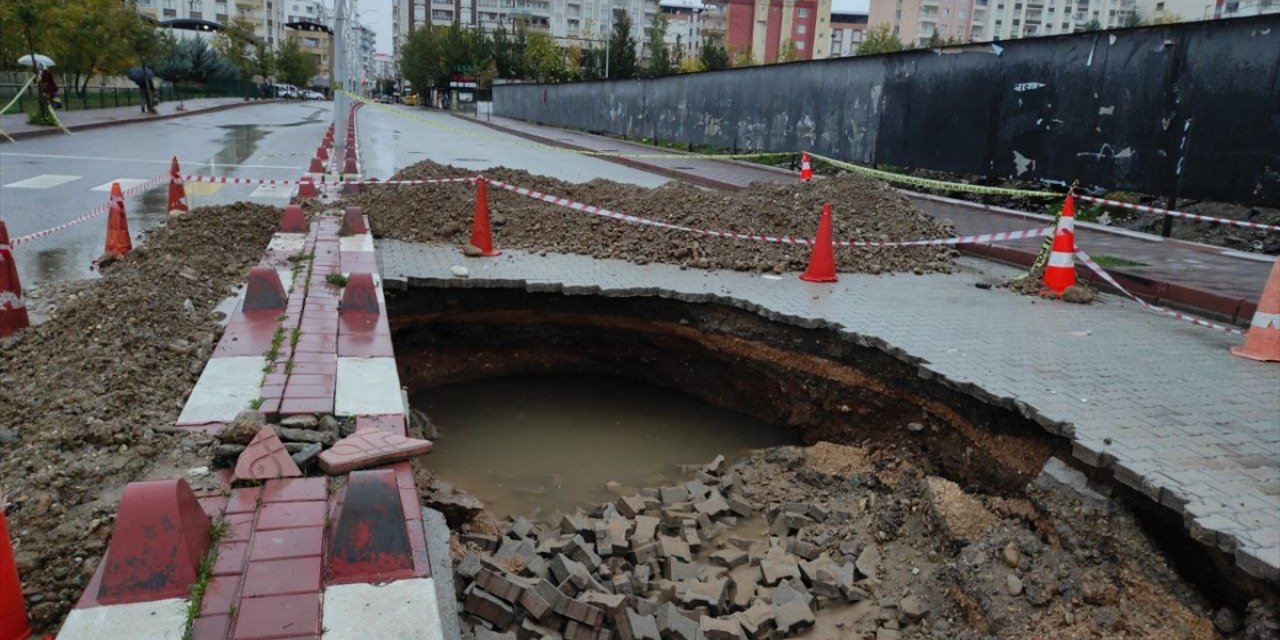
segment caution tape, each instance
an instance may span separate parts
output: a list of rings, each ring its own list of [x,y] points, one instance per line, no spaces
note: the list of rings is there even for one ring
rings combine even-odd
[[[999,195],[1029,197],[1061,197],[1062,194],[1050,191],[1044,191],[1017,189],[951,182],[905,175],[858,165],[809,152],[811,157],[848,170],[879,178],[889,182],[912,185],[922,189],[974,193],[988,195]]]
[[[565,198],[489,179],[488,184],[524,196],[574,210],[635,224],[651,226],[707,236],[805,246],[813,244],[813,240],[782,235],[769,235],[702,229],[640,217],[575,201]],[[937,239],[906,241],[833,241],[834,246],[849,247],[941,246],[945,245],[999,242],[1046,235],[1054,232],[1052,227],[1040,229]]]
[[[1149,206],[1084,195],[1076,195],[1079,199],[1100,204],[1161,215],[1191,219],[1199,221],[1233,225],[1237,226],[1274,231],[1280,231],[1280,225],[1257,223],[1247,221],[1194,214]]]
[[[325,181],[293,179],[270,179],[222,176],[184,175],[180,177],[185,182],[227,184],[266,185],[298,185],[309,183],[324,187]],[[334,181],[328,184],[344,185],[348,184],[377,185],[416,185],[442,183],[475,182],[475,177],[454,178],[395,180],[381,181],[374,179],[350,181]]]
[[[1199,326],[1234,335],[1245,335],[1244,331],[1166,308],[1148,303],[1128,291],[1122,286],[1108,273],[1093,261],[1085,252],[1076,250],[1075,256],[1091,270],[1122,294],[1138,303],[1141,307],[1150,311]]]
[[[92,219],[109,211],[112,203],[108,201],[100,205],[80,216],[68,222],[40,231],[11,239],[11,245],[16,246],[46,236]],[[150,179],[145,182],[134,186],[122,192],[123,197],[130,197],[137,194],[155,187],[165,182],[171,178],[167,173]]]

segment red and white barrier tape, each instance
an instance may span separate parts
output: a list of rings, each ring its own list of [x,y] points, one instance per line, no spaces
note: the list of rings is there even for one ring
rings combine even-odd
[[[10,243],[15,246],[46,236],[92,219],[109,211],[112,202],[108,201],[98,206],[84,214],[66,223],[30,234],[13,238]],[[170,175],[157,176],[123,191],[122,195],[127,198],[160,185],[169,179]]]
[[[806,246],[812,244],[813,240],[786,236],[778,236],[700,229],[640,217],[586,204],[494,180],[488,180],[489,184],[521,195],[567,208],[631,223],[681,231],[700,235]],[[1040,229],[950,238],[907,241],[836,241],[833,245],[845,247],[853,246],[860,247],[923,246],[996,242],[1052,235],[1052,226]]]
[[[1245,335],[1244,331],[1155,305],[1146,302],[1129,292],[1101,267],[1094,262],[1085,252],[1076,250],[1075,256],[1090,269],[1105,281],[1125,296],[1135,301],[1142,307],[1148,310],[1199,326],[1204,327],[1234,335]]]
[[[226,184],[288,185],[298,185],[309,182],[318,186],[329,184],[339,185],[352,184],[387,185],[415,185],[439,183],[472,182],[477,179],[475,177],[407,180],[391,180],[385,181],[371,180],[349,181],[331,181],[327,182],[311,180],[267,179],[236,177],[223,177],[192,175],[185,175],[181,178],[187,182],[196,182]]]
[[[1191,219],[1200,221],[1218,223],[1274,231],[1280,231],[1280,225],[1275,225],[1201,215],[1169,210],[1156,207],[1148,206],[1084,195],[1077,194],[1077,198],[1083,200],[1109,206],[1114,206],[1143,212]]]

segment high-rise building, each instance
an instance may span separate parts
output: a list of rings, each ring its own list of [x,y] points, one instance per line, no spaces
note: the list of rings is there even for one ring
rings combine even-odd
[[[1189,21],[1251,16],[1273,13],[1280,13],[1280,0],[1224,0],[1220,1],[1210,0],[1138,0],[1138,9],[1143,17],[1167,16],[1182,21]]]
[[[252,25],[255,35],[273,50],[278,48],[284,34],[284,10],[282,0],[138,0],[137,9],[139,13],[152,17],[161,23],[172,20],[203,20],[225,25],[230,24],[235,18],[242,18]],[[199,34],[208,32],[174,30],[178,33]]]
[[[703,16],[705,10],[700,0],[661,0],[660,9],[667,19],[667,28],[664,41],[673,61],[677,65],[684,59],[697,57],[703,38]]]
[[[871,0],[869,22],[871,27],[886,23],[903,43],[909,46],[926,46],[931,42],[951,42],[988,41],[1070,33],[1092,29],[1106,29],[1124,26],[1133,19],[1138,0]]]
[[[564,46],[575,44],[587,48],[602,46],[612,29],[614,17],[610,10],[627,12],[632,22],[632,35],[639,43],[644,41],[645,29],[658,11],[658,0],[393,0],[393,38],[397,55],[401,44],[410,32],[427,24],[447,25],[455,22],[482,29],[489,34],[501,27],[511,31],[515,29],[517,21],[522,22],[528,30],[548,33]]]
[[[858,47],[862,42],[868,23],[868,14],[864,12],[833,12],[831,18],[831,42],[829,50],[829,57],[841,57],[855,55]]]
[[[724,41],[731,55],[748,54],[757,62],[775,62],[788,43],[794,44],[798,59],[817,59],[828,57],[830,41],[831,0],[726,0],[726,33]]]

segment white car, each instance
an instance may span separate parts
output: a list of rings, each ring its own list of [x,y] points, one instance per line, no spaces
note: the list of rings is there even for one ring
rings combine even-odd
[[[301,92],[302,99],[313,100],[324,100],[324,95],[318,92],[311,90],[305,90]]]

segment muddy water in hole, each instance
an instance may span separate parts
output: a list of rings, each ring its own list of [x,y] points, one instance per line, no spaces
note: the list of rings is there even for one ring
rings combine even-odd
[[[447,481],[478,496],[496,516],[572,509],[615,498],[604,486],[612,480],[632,489],[659,485],[684,478],[677,465],[702,464],[723,453],[730,463],[751,449],[798,443],[795,433],[734,412],[714,407],[680,392],[629,379],[594,375],[544,375],[499,378],[432,388],[415,395],[414,406],[425,411],[440,432],[427,464]]]

